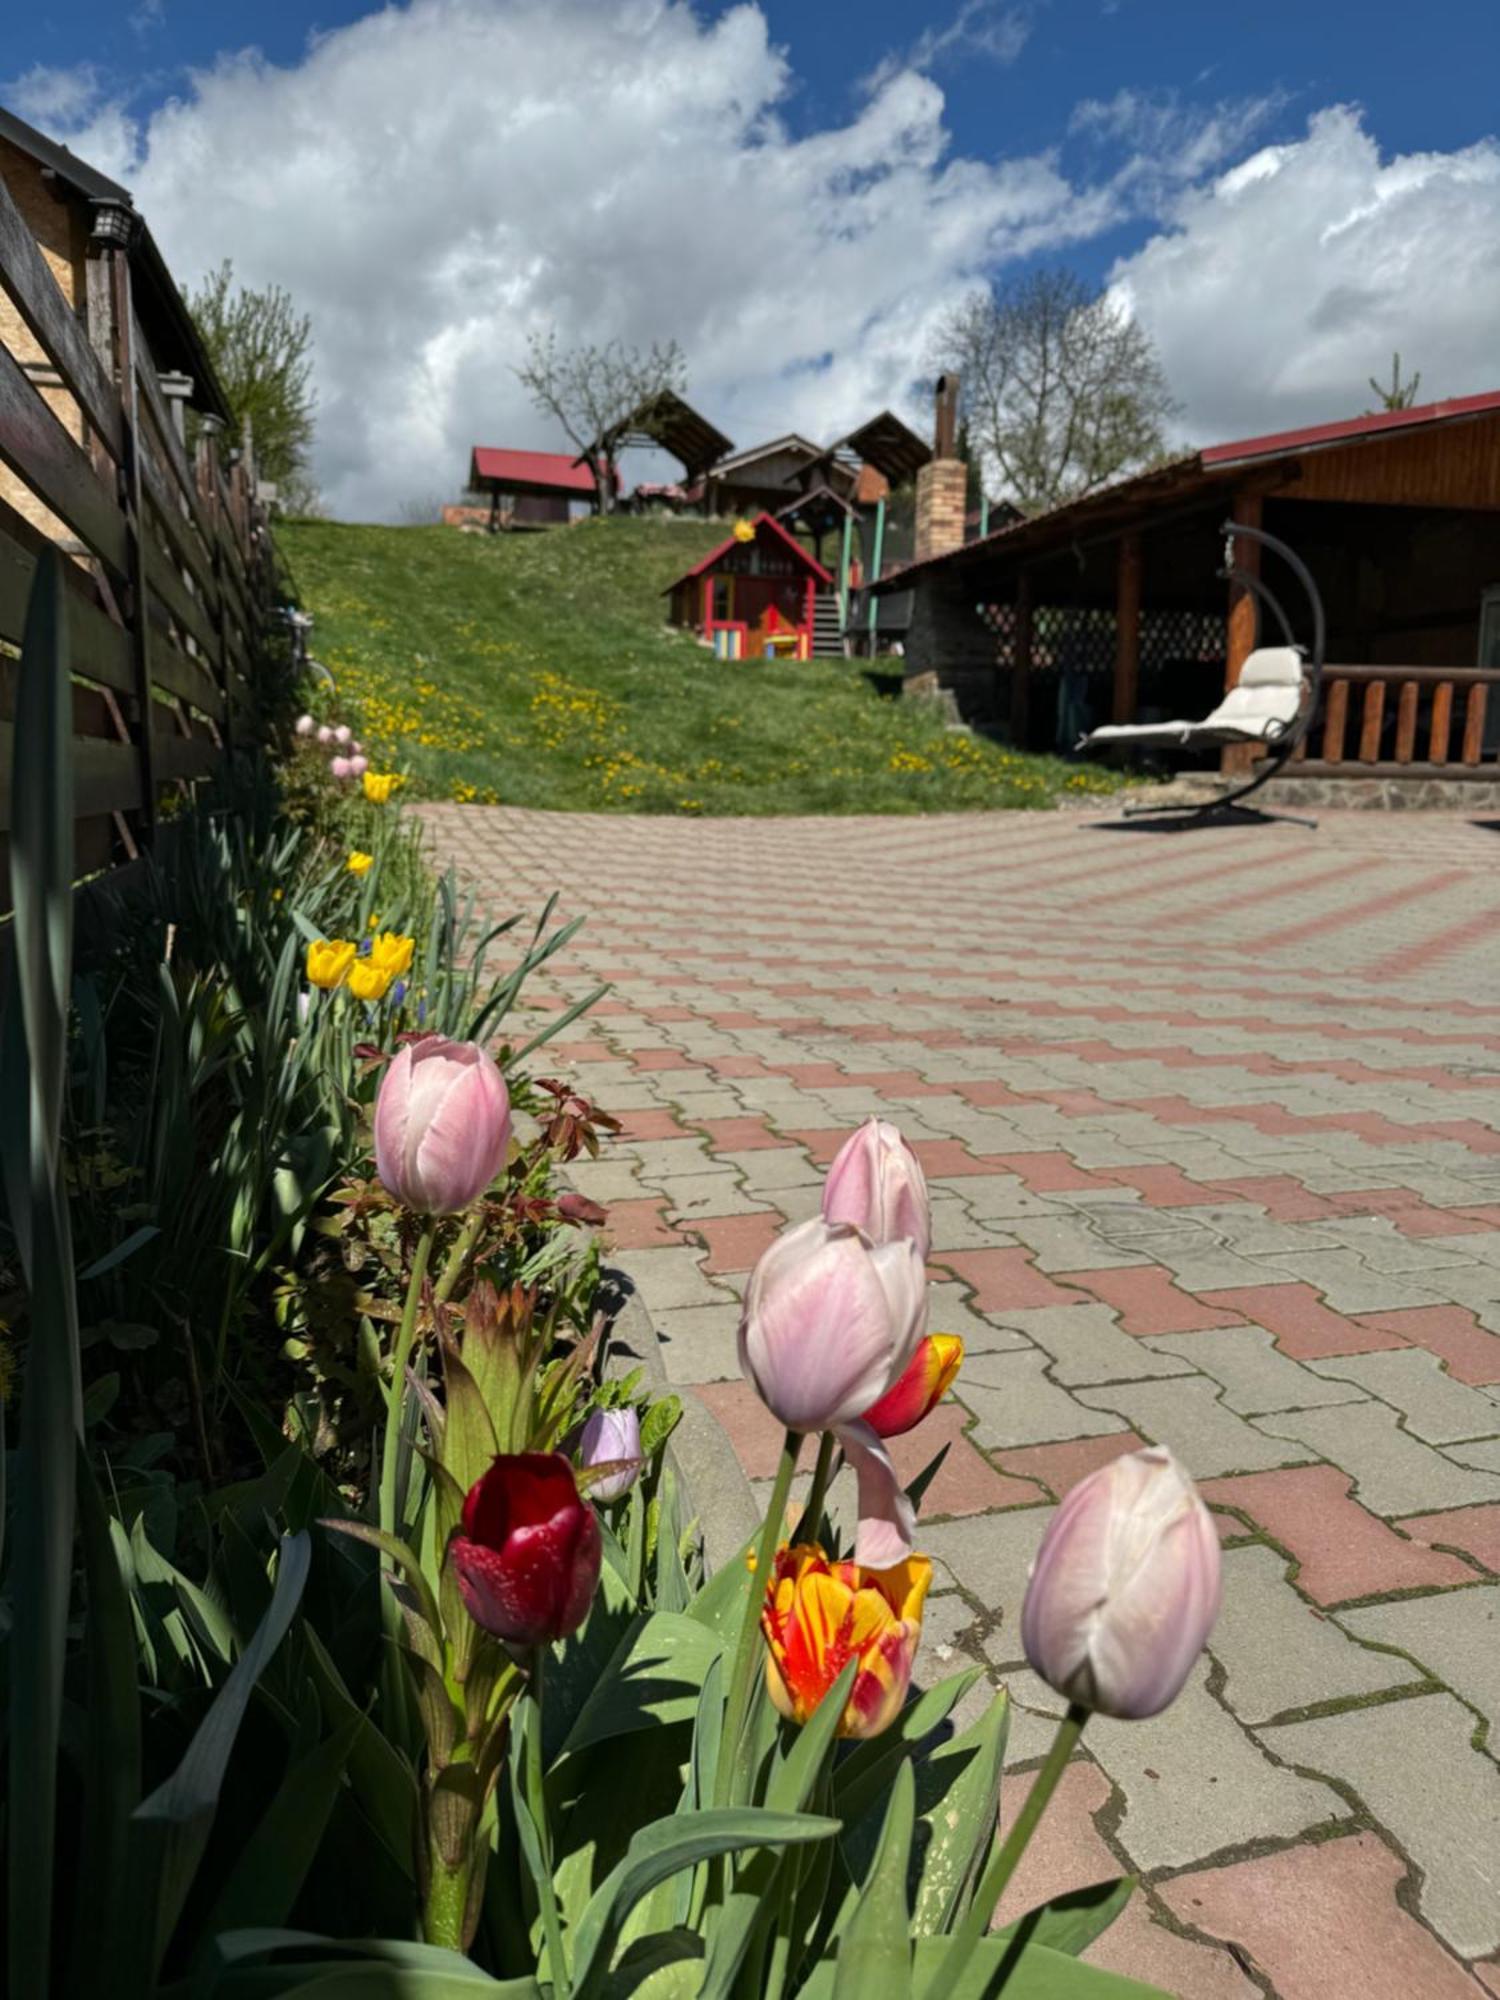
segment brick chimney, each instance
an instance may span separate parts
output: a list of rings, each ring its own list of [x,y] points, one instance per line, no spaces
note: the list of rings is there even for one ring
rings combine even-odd
[[[919,562],[963,545],[967,476],[967,465],[955,456],[959,378],[951,373],[938,378],[935,395],[934,456],[917,474],[915,506],[915,560]]]

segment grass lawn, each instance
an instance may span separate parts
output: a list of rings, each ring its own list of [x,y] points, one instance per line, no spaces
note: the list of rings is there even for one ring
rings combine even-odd
[[[276,533],[304,602],[317,618],[312,650],[336,675],[340,707],[377,765],[409,769],[413,795],[579,810],[705,814],[896,812],[1046,806],[1059,794],[1112,791],[1119,780],[1097,768],[1021,754],[945,727],[934,707],[880,695],[854,662],[718,662],[690,636],[666,628],[664,587],[723,537],[722,527],[702,522],[616,518],[531,535],[475,536],[444,527],[371,527],[307,521],[283,524]]]

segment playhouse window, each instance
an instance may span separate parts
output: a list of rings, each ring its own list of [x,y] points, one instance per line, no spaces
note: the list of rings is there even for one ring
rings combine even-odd
[[[712,596],[712,616],[715,622],[726,621],[731,617],[731,581],[727,578],[721,577],[713,579]]]

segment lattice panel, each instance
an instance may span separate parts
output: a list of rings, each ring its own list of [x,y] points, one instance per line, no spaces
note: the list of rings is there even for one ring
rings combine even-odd
[[[1226,651],[1225,617],[1221,614],[1192,611],[1159,611],[1144,613],[1142,617],[1140,655],[1142,675],[1148,675],[1172,663],[1184,661],[1222,662]]]

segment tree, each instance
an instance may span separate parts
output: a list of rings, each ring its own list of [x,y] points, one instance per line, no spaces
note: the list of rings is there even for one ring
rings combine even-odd
[[[953,310],[939,328],[932,358],[937,368],[960,376],[962,405],[977,455],[1017,505],[1027,512],[1044,510],[1087,493],[1164,454],[1166,422],[1176,410],[1149,335],[1105,294],[1092,292],[1070,270],[1038,271],[1000,287],[977,291]]]
[[[615,341],[560,350],[554,330],[530,335],[526,364],[514,371],[538,410],[554,417],[587,465],[594,480],[597,512],[609,513],[614,505],[613,458],[633,419],[649,413],[650,405],[665,394],[683,394],[686,386],[686,362],[676,342],[654,343],[646,353]]]
[[[1377,398],[1381,411],[1397,411],[1412,407],[1415,403],[1421,379],[1419,370],[1404,384],[1401,379],[1401,358],[1399,351],[1393,354],[1390,384],[1383,385],[1373,377],[1367,378],[1371,389]]]
[[[187,302],[238,424],[249,421],[257,473],[278,487],[280,504],[289,511],[310,511],[318,500],[308,461],[313,434],[315,397],[311,385],[311,318],[297,313],[289,293],[276,285],[259,290],[235,285],[232,264],[225,259]]]

